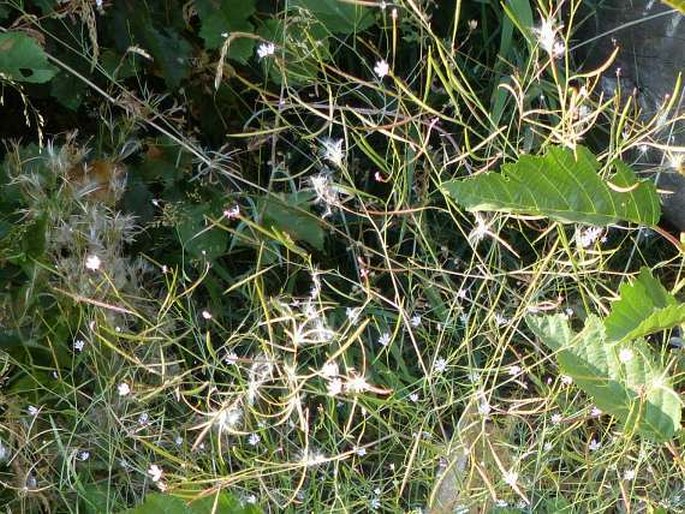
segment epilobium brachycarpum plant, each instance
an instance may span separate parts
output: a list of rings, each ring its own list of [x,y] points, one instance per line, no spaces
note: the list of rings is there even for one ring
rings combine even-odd
[[[95,132],[70,139],[48,133],[43,148],[19,144],[5,155],[4,190],[2,325],[11,329],[4,350],[0,458],[3,501],[14,510],[117,512],[148,499],[138,512],[184,503],[191,513],[243,508],[256,511],[425,512],[520,510],[539,512],[679,508],[682,470],[679,458],[680,314],[680,251],[658,231],[658,194],[630,170],[631,151],[655,143],[662,124],[639,116],[630,97],[600,92],[601,70],[579,71],[569,50],[582,15],[580,2],[437,3],[430,2],[360,3],[303,0],[273,9],[248,0],[230,17],[228,1],[213,18],[206,2],[166,2],[178,16],[163,30],[166,10],[154,3],[137,12],[106,2],[90,11],[69,1],[70,18],[55,15],[33,29],[51,36],[44,48],[66,76],[110,105],[92,105],[103,118]],[[88,27],[79,66],[65,60],[58,44],[80,19]],[[118,165],[104,183],[97,178],[105,161]],[[126,16],[132,19],[126,38],[112,32]],[[678,115],[667,101],[659,113],[666,120]],[[129,139],[138,140],[131,157],[120,157]]]

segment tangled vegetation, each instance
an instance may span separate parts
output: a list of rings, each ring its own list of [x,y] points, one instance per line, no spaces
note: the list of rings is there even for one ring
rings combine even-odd
[[[0,4],[0,69],[3,157],[0,179],[0,502],[8,512],[219,512],[676,512],[685,509],[680,423],[682,372],[682,250],[678,238],[659,226],[659,194],[639,163],[645,154],[673,155],[660,136],[679,121],[673,94],[654,116],[644,117],[631,95],[601,91],[602,69],[584,70],[572,52],[576,33],[588,13],[580,0],[441,1],[245,0],[8,0]]]

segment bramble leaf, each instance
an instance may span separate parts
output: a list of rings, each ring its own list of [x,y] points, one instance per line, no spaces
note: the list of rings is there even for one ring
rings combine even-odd
[[[605,325],[608,339],[615,341],[633,339],[674,327],[685,322],[685,304],[680,304],[652,275],[648,268],[643,268],[638,277],[633,283],[625,283],[619,288],[620,299],[612,305],[612,311],[605,321]]]
[[[16,32],[8,32],[0,35],[0,77],[4,76],[12,81],[32,83],[46,83],[58,72],[57,68],[48,63],[46,54],[36,41],[24,33]]]
[[[347,34],[366,29],[373,24],[374,19],[371,14],[371,10],[366,7],[352,3],[341,2],[340,0],[292,0],[290,3],[291,7],[297,7],[306,9],[327,28],[330,32]]]
[[[254,28],[249,19],[255,11],[255,0],[196,0],[195,4],[201,23],[200,36],[204,39],[206,47],[212,49],[220,48],[224,44],[227,36],[234,32],[241,32],[252,33]],[[237,38],[232,41],[226,56],[243,64],[247,62],[253,51],[256,40],[248,38]]]
[[[503,165],[501,173],[487,172],[470,178],[445,182],[444,187],[457,203],[469,210],[476,211],[498,211],[520,214],[545,216],[566,223],[580,222],[595,225],[608,225],[623,220],[651,226],[658,224],[660,213],[660,205],[655,185],[648,181],[639,181],[627,165],[619,161],[613,163],[616,171],[611,179],[611,185],[599,176],[600,165],[590,151],[583,147],[578,147],[575,154],[567,148],[552,147],[542,156],[522,156],[518,162]]]
[[[680,428],[682,403],[679,396],[668,383],[666,371],[660,367],[650,349],[643,339],[627,342],[608,341],[602,321],[595,316],[588,317],[584,329],[579,333],[573,335],[563,314],[539,317],[528,317],[526,321],[529,327],[538,338],[551,349],[556,351],[557,360],[563,373],[571,377],[578,386],[593,398],[597,407],[621,420],[624,426],[624,431],[629,434],[635,433],[653,441],[662,442],[670,440]]]

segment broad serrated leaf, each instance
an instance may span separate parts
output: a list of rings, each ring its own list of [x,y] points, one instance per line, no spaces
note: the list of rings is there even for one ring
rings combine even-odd
[[[255,0],[196,0],[195,4],[201,24],[200,35],[204,40],[207,48],[214,49],[220,48],[226,40],[226,36],[234,32],[252,33],[254,28],[249,19],[255,12]],[[241,63],[245,64],[252,54],[256,40],[249,38],[237,38],[232,41],[227,53],[228,57]]]
[[[157,514],[161,513],[168,514],[261,514],[262,510],[255,505],[249,504],[243,504],[239,501],[231,494],[225,491],[219,494],[218,498],[214,496],[208,496],[193,501],[187,502],[178,497],[167,494],[155,493],[151,493],[146,496],[144,502],[135,508],[125,511],[120,514]]]
[[[576,222],[597,225],[609,225],[623,220],[651,226],[656,225],[660,217],[660,203],[654,184],[648,181],[639,181],[631,170],[621,161],[614,162],[616,172],[611,179],[611,185],[599,176],[600,165],[590,151],[583,147],[578,147],[575,153],[566,148],[552,147],[542,156],[522,156],[517,163],[503,165],[501,173],[488,172],[470,178],[446,182],[443,186],[456,202],[471,211],[498,211],[510,213],[543,216],[566,223]]]
[[[571,377],[580,389],[592,396],[597,407],[622,421],[627,434],[635,433],[658,442],[669,441],[680,427],[681,413],[681,402],[679,396],[669,385],[665,370],[661,369],[644,340],[625,342],[608,341],[601,320],[595,316],[589,316],[583,330],[569,339],[570,329],[567,322],[559,315],[538,318],[529,317],[526,322],[533,332],[551,349],[555,350],[559,365],[563,373]]]
[[[543,341],[547,347],[554,351],[558,351],[568,345],[574,335],[569,325],[567,317],[562,314],[555,314],[555,315],[528,317],[526,321],[528,326],[537,338]]]
[[[366,29],[373,24],[374,19],[369,8],[349,2],[345,2],[340,0],[291,0],[290,5],[294,7],[307,9],[315,17],[331,32],[347,34]]]
[[[267,198],[263,196],[257,204],[262,209],[263,224],[267,226],[274,226],[280,231],[286,233],[296,241],[304,241],[318,250],[323,250],[324,240],[324,230],[319,218],[309,212],[312,199],[312,195],[308,193],[295,193],[286,195],[273,195]]]
[[[46,54],[34,39],[21,32],[10,32],[0,35],[0,77],[5,77],[16,82],[41,83],[49,81],[57,72],[57,68],[48,63]]]
[[[226,253],[229,237],[226,232],[218,229],[211,225],[206,223],[205,217],[210,213],[211,209],[204,205],[199,205],[195,206],[189,206],[181,210],[182,214],[176,225],[176,230],[180,241],[184,249],[191,257],[212,262]]]
[[[605,321],[606,332],[608,339],[613,341],[633,339],[673,327],[685,322],[685,304],[679,304],[652,275],[648,268],[643,268],[635,281],[622,284],[619,290],[620,298],[612,306],[612,311]]]

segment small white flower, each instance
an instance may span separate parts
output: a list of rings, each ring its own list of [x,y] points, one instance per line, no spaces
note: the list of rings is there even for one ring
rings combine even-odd
[[[589,444],[588,447],[589,450],[593,452],[598,450],[601,448],[602,444],[596,440],[594,439],[592,439]]]
[[[231,366],[236,364],[239,358],[237,354],[234,352],[227,352],[223,359],[223,362],[228,365]]]
[[[447,360],[444,358],[440,357],[434,362],[433,367],[434,372],[438,373],[439,374],[444,372],[447,368]]]
[[[555,42],[552,51],[552,56],[555,58],[559,58],[563,56],[565,52],[566,48],[565,43],[560,40]]]
[[[234,406],[232,407],[223,409],[217,414],[210,414],[210,416],[214,416],[214,422],[216,425],[219,432],[232,431],[240,422],[243,414],[241,408]]]
[[[163,474],[163,470],[157,465],[155,464],[151,464],[147,472],[150,476],[153,482],[158,482],[161,478]]]
[[[511,376],[517,376],[522,372],[522,368],[520,366],[516,365],[513,365],[509,367],[508,374]]]
[[[483,416],[488,416],[492,410],[492,408],[487,399],[483,398],[479,401],[478,408],[478,412]]]
[[[327,394],[330,396],[335,396],[341,393],[343,388],[343,381],[339,378],[334,378],[328,382],[327,389]]]
[[[475,221],[475,225],[469,234],[468,239],[472,244],[477,245],[486,235],[490,234],[489,227],[485,219],[480,213],[476,212],[474,215]]]
[[[389,71],[389,65],[386,60],[381,60],[375,63],[374,70],[375,74],[381,79],[388,75]]]
[[[332,378],[337,376],[339,372],[339,368],[336,362],[332,361],[323,365],[321,369],[321,375],[326,378]]]
[[[551,442],[546,442],[543,446],[544,451],[548,451],[547,452],[552,450],[553,446]]]
[[[74,350],[78,351],[76,352],[81,352],[83,349],[85,345],[85,341],[80,339],[79,339],[75,341],[74,340],[73,346]]]
[[[391,334],[389,332],[385,332],[379,337],[378,342],[381,346],[385,347],[386,346],[390,343],[391,338]]]
[[[180,446],[183,444],[184,440],[182,436],[178,435],[177,435],[174,440],[174,442],[176,446]]]
[[[123,382],[125,383],[120,383],[117,387],[118,392],[119,396],[127,396],[131,391],[130,387],[127,383]]]
[[[361,308],[355,308],[347,307],[346,310],[346,314],[348,321],[352,324],[356,323],[361,313]]]
[[[635,479],[636,475],[636,473],[634,469],[628,469],[624,471],[623,478],[626,481],[631,481]]]
[[[499,312],[494,314],[495,321],[498,327],[506,326],[509,322],[508,318],[501,313],[500,314]]]
[[[240,214],[240,208],[237,204],[235,206],[229,209],[224,210],[223,212],[223,216],[229,220],[233,220],[239,218]]]
[[[540,27],[534,30],[541,48],[551,56],[555,58],[559,57],[564,54],[565,47],[564,43],[560,40],[557,39],[557,34],[558,30],[551,19],[543,20]]]
[[[416,328],[419,326],[420,326],[422,319],[420,315],[416,315],[411,318],[410,323],[412,327]]]
[[[373,498],[369,501],[369,505],[370,509],[374,510],[378,510],[381,506],[381,502],[379,498]]]
[[[252,446],[257,446],[261,440],[261,438],[258,434],[254,433],[251,433],[248,438],[248,444]]]
[[[517,473],[512,470],[511,470],[503,474],[503,481],[508,485],[513,488],[516,484],[518,479],[518,473]]]
[[[590,413],[591,417],[596,418],[600,416],[601,416],[602,412],[600,409],[595,406],[596,407],[593,407]]]
[[[102,263],[100,258],[96,255],[95,254],[91,254],[86,257],[85,265],[87,269],[94,271],[96,271],[100,268],[101,264]]]
[[[326,459],[326,457],[322,452],[318,451],[314,451],[310,450],[307,454],[303,455],[302,462],[308,467],[312,467],[317,466],[324,463]]]
[[[209,320],[212,319],[213,316],[212,315],[209,311],[205,310],[203,310],[201,314],[202,316],[205,320]]]
[[[0,463],[4,463],[8,461],[10,457],[11,453],[10,449],[6,446],[2,440],[0,440]]]
[[[80,452],[79,451],[78,458],[81,461],[85,461],[89,459],[90,457],[90,452],[85,450]]]
[[[495,503],[497,507],[504,508],[508,507],[508,505],[509,505],[507,501],[502,499],[497,499]]]
[[[477,29],[478,25],[478,21],[476,19],[472,19],[468,21],[468,23],[469,31],[473,31]]]
[[[257,497],[253,494],[246,496],[245,499],[245,503],[253,505],[257,503]]]
[[[37,416],[39,412],[39,409],[36,407],[32,405],[29,405],[27,409],[28,414],[33,417]]]
[[[329,174],[322,172],[317,175],[310,178],[310,180],[316,196],[316,203],[320,203],[325,205],[325,211],[322,217],[326,218],[332,214],[332,207],[338,206],[340,202],[338,193],[334,186]]]
[[[572,377],[566,375],[562,375],[560,378],[562,384],[566,386],[572,385],[573,381]]]
[[[272,56],[275,52],[275,45],[270,42],[266,43],[262,43],[258,46],[257,50],[257,54],[260,60],[264,59],[268,56]]]
[[[419,394],[417,393],[411,393],[408,398],[409,398],[410,401],[414,403],[418,402],[419,398]]]
[[[148,425],[149,421],[149,414],[145,411],[144,411],[139,415],[138,420],[138,424],[142,426]]]
[[[362,447],[355,447],[354,452],[360,457],[366,456],[367,452],[366,448]]]
[[[634,355],[632,350],[627,348],[624,348],[620,350],[619,355],[619,359],[622,363],[626,363],[630,361],[633,357]]]
[[[321,152],[322,157],[339,168],[343,167],[345,156],[345,152],[343,148],[344,140],[342,139],[323,138],[321,142],[322,145]]]
[[[587,248],[594,244],[602,235],[604,229],[601,227],[590,227],[586,229],[577,229],[575,237],[576,240],[576,244],[583,248]]]
[[[562,421],[562,415],[558,413],[554,413],[550,418],[553,425],[559,425]]]
[[[365,378],[361,375],[357,375],[347,379],[345,386],[345,391],[349,393],[356,394],[365,392],[369,389],[369,385]]]

